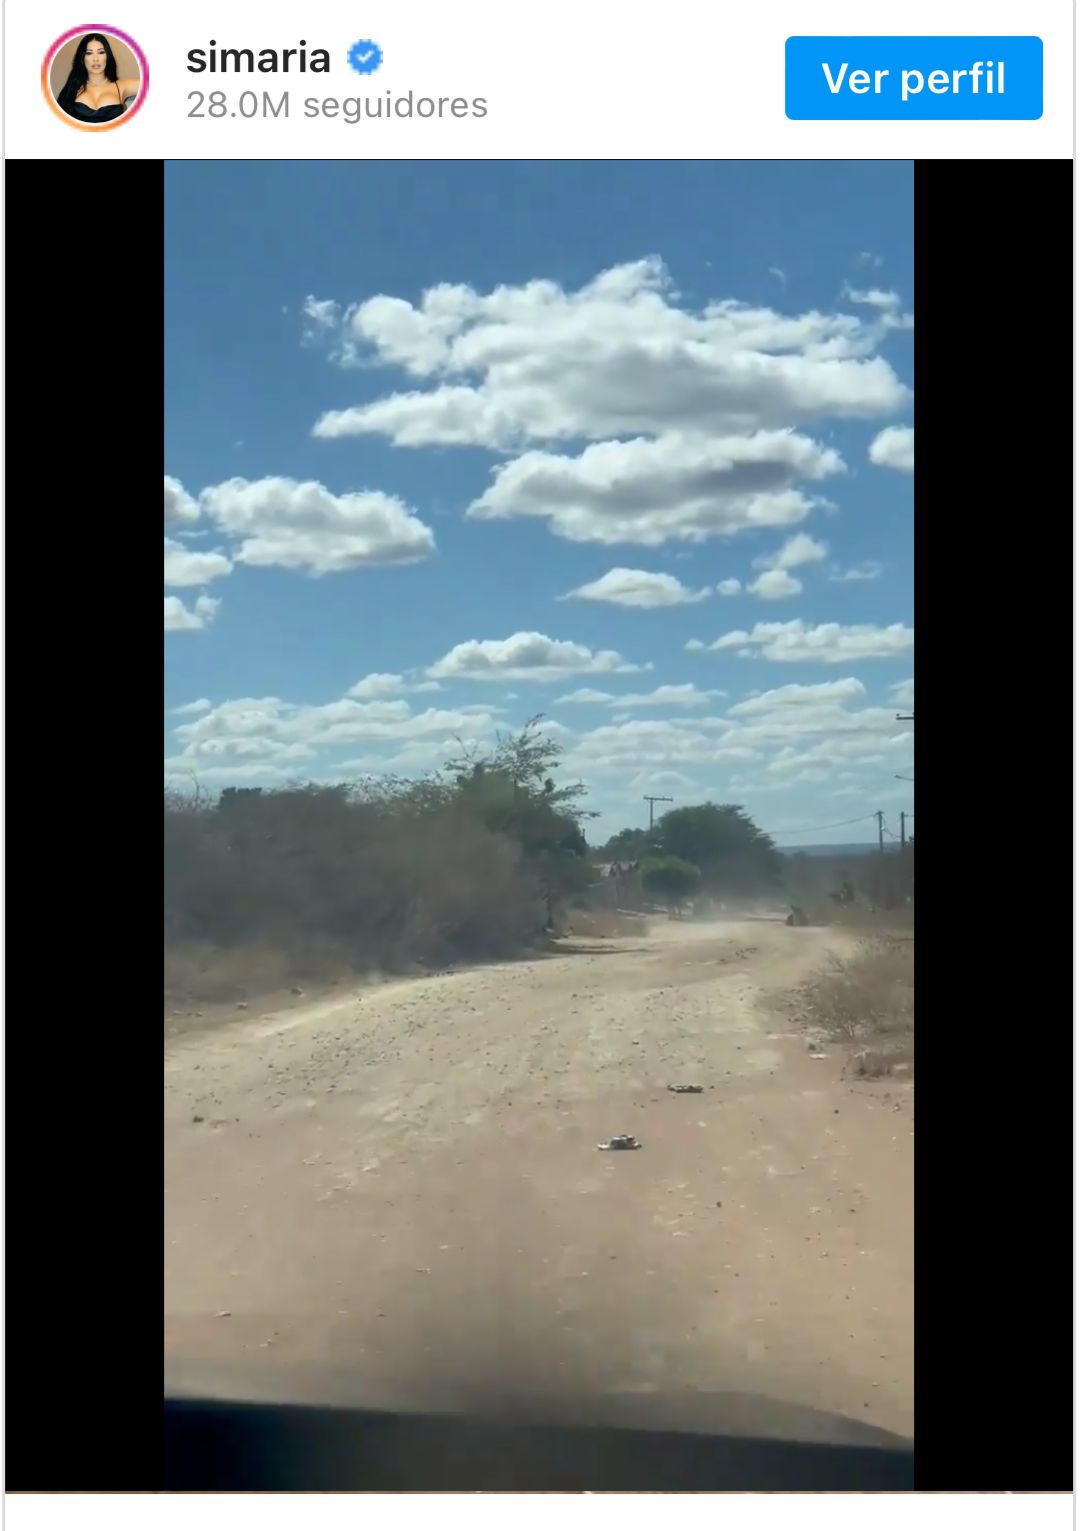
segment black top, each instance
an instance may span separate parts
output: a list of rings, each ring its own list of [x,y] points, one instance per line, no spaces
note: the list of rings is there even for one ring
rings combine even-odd
[[[517,1420],[293,1406],[178,1398],[165,1400],[164,1489],[169,1492],[542,1492],[753,1493],[912,1492],[914,1485],[912,1444],[874,1431],[882,1445],[692,1433],[676,1430],[536,1424]]]
[[[120,87],[114,83],[119,95],[119,102],[115,104],[107,104],[95,109],[82,100],[76,100],[72,105],[65,108],[66,112],[78,121],[99,124],[116,120],[125,110],[125,105],[120,99]]]

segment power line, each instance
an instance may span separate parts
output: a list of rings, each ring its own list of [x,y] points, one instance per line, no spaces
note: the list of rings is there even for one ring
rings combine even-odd
[[[767,831],[771,836],[818,832],[831,829],[845,827],[873,819],[875,815],[870,813],[848,820],[816,826],[797,827]]]

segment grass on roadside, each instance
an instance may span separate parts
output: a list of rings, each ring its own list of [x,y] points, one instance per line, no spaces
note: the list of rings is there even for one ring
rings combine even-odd
[[[808,924],[817,927],[838,926],[882,937],[904,935],[912,937],[914,928],[914,908],[909,904],[891,909],[874,907],[862,899],[846,906],[828,898],[800,898],[792,900],[805,912]]]
[[[345,960],[315,952],[308,955],[287,952],[272,946],[253,944],[225,949],[206,943],[193,942],[166,949],[164,956],[164,995],[166,1008],[198,1004],[225,1004],[245,1001],[256,995],[269,995],[309,979],[329,981],[342,975],[346,967]]]
[[[648,934],[648,921],[643,918],[625,915],[609,910],[586,910],[574,909],[564,918],[565,934],[575,937],[606,939],[624,937],[642,937]]]

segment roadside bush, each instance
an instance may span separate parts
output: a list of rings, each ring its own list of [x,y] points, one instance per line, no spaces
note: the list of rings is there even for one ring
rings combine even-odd
[[[335,785],[300,785],[276,790],[228,789],[216,800],[165,793],[164,925],[168,988],[187,974],[190,988],[231,997],[243,984],[248,961],[256,975],[347,967],[359,971],[405,971],[416,966],[505,957],[543,940],[546,927],[562,900],[593,877],[575,803],[582,787],[557,788],[552,774],[560,753],[532,721],[521,734],[500,741],[491,758],[455,762],[444,775],[417,781],[391,780]]]
[[[643,888],[651,897],[664,900],[669,910],[675,911],[687,900],[694,897],[701,886],[702,878],[697,866],[676,856],[664,855],[641,861],[640,872]]]

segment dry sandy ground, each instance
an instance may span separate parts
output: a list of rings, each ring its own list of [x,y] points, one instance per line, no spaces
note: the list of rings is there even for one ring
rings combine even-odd
[[[661,1396],[748,1390],[912,1435],[912,1093],[905,1087],[849,1085],[838,1057],[816,1058],[789,1024],[792,987],[853,939],[840,932],[743,921],[717,926],[663,925],[646,938],[582,943],[563,955],[387,985],[170,1039],[166,1059],[166,1355],[182,1367],[247,1365],[277,1392],[285,1376],[362,1378],[369,1402],[435,1402],[467,1392]],[[597,1153],[595,1143],[618,1132],[633,1132],[644,1145],[638,1152]],[[703,1094],[671,1095],[667,1084],[695,1081]]]

